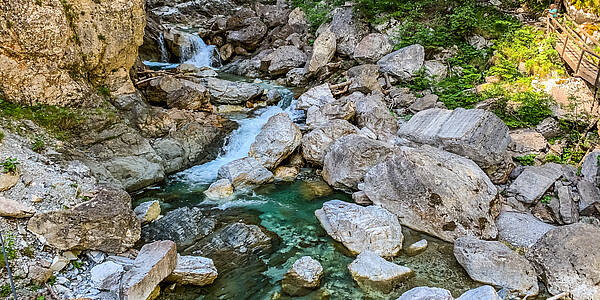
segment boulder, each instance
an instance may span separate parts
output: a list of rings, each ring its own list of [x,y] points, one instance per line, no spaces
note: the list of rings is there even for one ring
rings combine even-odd
[[[459,263],[467,272],[472,279],[484,283],[502,287],[523,296],[534,296],[538,294],[539,290],[537,279],[537,275],[533,267],[526,258],[518,254],[500,242],[494,241],[485,241],[470,237],[461,237],[456,240],[454,246],[454,255]]]
[[[218,274],[213,262],[210,258],[195,256],[183,256],[177,255],[177,263],[175,268],[171,274],[164,280],[168,282],[174,282],[183,285],[189,285],[202,286],[212,284],[217,278]]]
[[[558,197],[559,203],[559,208],[558,213],[563,224],[571,224],[579,221],[579,206],[575,203],[573,194],[570,186],[565,186],[556,181],[554,189]]]
[[[368,250],[385,257],[392,257],[397,255],[402,249],[403,236],[402,229],[397,217],[385,209],[378,206],[373,206],[363,207],[356,204],[345,202],[338,200],[333,200],[324,203],[322,208],[315,211],[315,213],[322,226],[331,237],[345,246],[354,254],[358,254]]]
[[[234,190],[232,185],[229,180],[224,178],[225,179],[220,179],[214,182],[210,185],[208,189],[203,192],[208,199],[222,199],[227,198],[233,195]]]
[[[383,94],[376,92],[368,96],[359,98],[356,101],[356,117],[357,125],[361,128],[367,128],[371,131],[376,134],[378,140],[387,141],[392,141],[395,139],[398,128],[398,123],[395,117],[391,113],[387,106],[383,103]]]
[[[423,67],[425,56],[424,47],[418,44],[415,44],[395,51],[382,57],[377,63],[380,67],[380,71],[396,77],[403,81],[408,81]]]
[[[333,142],[342,137],[351,134],[358,134],[359,130],[347,121],[343,120],[333,120],[320,127],[304,135],[301,142],[302,146],[302,155],[307,162],[317,166],[323,165],[323,163],[326,151]]]
[[[0,175],[0,192],[3,192],[9,190],[15,186],[19,181],[21,176],[17,173],[3,173],[1,174]]]
[[[336,35],[330,31],[326,30],[320,34],[314,42],[313,47],[312,55],[308,64],[308,73],[316,73],[326,66],[332,58],[335,53],[336,49]]]
[[[323,161],[323,170],[322,175],[325,181],[334,188],[349,191],[358,189],[358,184],[362,181],[364,176],[371,167],[382,161],[393,152],[392,146],[386,143],[368,138],[357,134],[350,134],[337,139],[330,146],[326,152]]]
[[[417,148],[403,147],[370,169],[365,175],[363,190],[374,204],[382,206],[399,217],[400,223],[415,230],[420,231],[450,242],[462,236],[476,236],[488,239],[497,237],[497,230],[494,220],[498,208],[497,189],[481,169],[473,162],[463,157],[429,146],[425,145]]]
[[[300,171],[298,167],[294,166],[280,166],[276,168],[275,168],[273,172],[275,180],[284,181],[294,181],[298,175]]]
[[[337,52],[342,55],[352,57],[356,47],[361,40],[368,34],[368,25],[363,22],[355,15],[352,7],[341,7],[335,9],[332,13],[332,20],[329,26],[329,30],[334,33],[337,39]]]
[[[427,95],[426,95],[421,98],[417,98],[414,103],[409,106],[409,110],[416,113],[425,110],[433,108],[435,108],[438,100],[439,98],[437,95],[433,94],[429,94]]]
[[[562,131],[557,120],[552,117],[549,117],[545,119],[535,127],[536,131],[540,133],[545,137],[543,138],[549,139],[557,137],[561,135]]]
[[[293,296],[303,296],[307,294],[312,290],[319,288],[323,274],[323,269],[320,263],[308,256],[303,256],[294,262],[293,266],[290,268],[284,276],[282,282],[282,290],[287,294]]]
[[[259,17],[252,17],[243,19],[240,25],[238,30],[230,31],[227,36],[228,41],[234,44],[242,45],[250,49],[254,49],[259,43],[263,41],[263,38],[267,32],[268,29],[266,25],[261,21]]]
[[[518,212],[502,211],[499,215],[496,221],[496,225],[498,229],[498,236],[500,240],[507,242],[515,247],[519,247],[528,248],[532,246],[545,234],[549,231],[555,228],[555,226],[542,222],[531,214]]]
[[[547,190],[554,185],[554,183],[563,175],[562,170],[560,165],[554,163],[550,163],[542,166],[528,167],[523,171],[507,189],[507,195],[514,195],[518,201],[530,204],[540,199]]]
[[[600,150],[596,150],[586,155],[586,156],[581,167],[581,174],[584,178],[584,180],[591,182],[597,185],[600,184],[600,158],[599,160],[600,154]]]
[[[131,208],[131,197],[125,191],[105,188],[100,190],[94,199],[80,204],[68,210],[51,211],[37,214],[30,219],[27,225],[27,229],[35,234],[44,238],[50,246],[63,250],[98,250],[113,253],[120,253],[134,246],[140,237],[140,222]]]
[[[287,24],[288,20],[288,17],[290,13],[290,9],[285,5],[278,4],[274,5],[264,5],[260,3],[255,3],[255,10],[258,16],[262,18],[269,27],[273,27]]]
[[[288,86],[296,87],[304,85],[308,80],[308,72],[306,68],[294,68],[289,71],[286,75],[286,77],[285,82],[286,82]]]
[[[440,288],[424,287],[416,287],[402,294],[397,300],[454,300],[451,294],[448,290]]]
[[[312,106],[320,107],[328,103],[335,101],[335,99],[332,94],[328,82],[310,89],[299,97],[296,107],[298,109],[306,110]]]
[[[118,291],[120,282],[122,276],[125,271],[122,265],[111,261],[108,261],[97,265],[92,268],[90,272],[91,276],[90,278],[95,288],[101,290],[114,291]]]
[[[357,282],[360,288],[366,292],[378,292],[389,293],[400,283],[413,275],[413,271],[409,268],[389,262],[382,258],[372,251],[367,250],[360,253],[357,257],[348,267],[353,279]]]
[[[126,300],[143,299],[147,299],[148,297],[161,281],[171,274],[177,265],[177,252],[175,243],[171,241],[158,241],[153,243],[144,245],[137,256],[131,268],[123,274],[121,281],[121,299]]]
[[[350,68],[347,72],[347,76],[350,80],[350,84],[348,88],[349,93],[357,92],[361,92],[367,94],[376,91],[382,92],[382,87],[378,80],[379,76],[379,66],[372,64],[364,64],[366,65],[361,65]]]
[[[600,229],[592,225],[578,223],[570,225],[561,226],[548,232],[540,239],[536,243],[526,255],[535,267],[540,277],[547,287],[550,294],[554,295],[564,292],[570,292],[574,300],[595,299],[600,298],[600,253],[597,249],[597,245],[600,245]]]
[[[215,104],[223,104],[240,105],[244,104],[248,101],[254,100],[262,95],[263,91],[258,85],[250,83],[229,81],[216,78],[208,78],[204,80],[210,93],[212,102]]]
[[[218,171],[218,175],[219,179],[228,179],[236,190],[242,190],[252,188],[273,181],[273,174],[255,159],[251,157],[247,157],[241,159],[235,160],[220,167]]]
[[[425,251],[428,246],[428,242],[426,239],[422,239],[410,245],[409,247],[405,249],[405,253],[410,256],[413,256]]]
[[[444,63],[437,61],[425,61],[424,63],[425,75],[426,73],[428,79],[434,82],[438,82],[446,78],[448,74],[448,67]]]
[[[312,129],[326,125],[329,121],[338,119],[350,121],[355,116],[356,112],[356,104],[352,101],[345,101],[345,99],[340,99],[333,102],[325,104],[322,107],[312,106],[307,110],[306,115],[306,123],[309,128]]]
[[[160,216],[161,210],[160,203],[156,200],[152,201],[149,201],[142,203],[135,208],[134,212],[138,218],[143,224],[148,223],[155,220]]]
[[[0,196],[0,217],[24,218],[31,217],[36,213],[35,208],[20,202]]]
[[[145,86],[143,92],[149,102],[160,105],[165,104],[170,108],[175,108],[187,110],[191,110],[212,112],[213,108],[210,101],[211,97],[209,90],[205,86],[185,79],[177,78],[173,75],[164,75],[150,81]]]
[[[508,147],[513,152],[517,155],[538,154],[545,153],[548,147],[548,143],[542,134],[536,131],[529,129],[518,129],[510,132],[511,142]]]
[[[309,24],[307,20],[306,15],[303,10],[299,7],[294,8],[288,16],[288,20],[287,24],[293,28],[295,32],[303,33],[308,31],[309,28]]]
[[[275,168],[293,152],[301,144],[302,134],[298,126],[294,124],[287,113],[280,113],[269,118],[257,136],[248,153],[249,157],[254,158],[262,165],[266,168],[271,170]]]
[[[371,200],[368,197],[363,191],[357,191],[359,192],[354,192],[352,195],[352,200],[357,204],[366,206],[371,205],[373,204]]]
[[[35,264],[30,266],[29,267],[27,275],[27,278],[30,279],[32,283],[40,285],[40,286],[45,284],[53,275],[53,270],[49,268],[39,265]]]
[[[502,300],[493,287],[488,285],[483,286],[469,290],[462,294],[457,300]]]
[[[262,60],[268,64],[268,71],[270,75],[278,75],[285,74],[291,70],[295,68],[303,66],[307,60],[307,56],[295,46],[280,46]]]
[[[580,215],[586,216],[590,216],[594,215],[596,216],[600,216],[600,190],[595,183],[590,182],[586,180],[582,180],[577,183],[577,187],[580,198],[579,203],[579,209]]]
[[[171,240],[175,242],[180,250],[192,245],[198,241],[212,233],[216,226],[217,222],[215,219],[205,214],[198,207],[183,207],[168,212],[165,216],[149,224],[142,229],[142,240],[146,243],[153,242],[159,240]]]
[[[360,63],[366,64],[371,63],[375,63],[384,56],[388,54],[393,50],[393,46],[388,37],[389,36],[379,33],[371,33],[366,36],[359,42],[354,51],[353,57]]]
[[[482,109],[464,109],[460,108],[452,111],[443,109],[429,109],[416,114],[399,129],[398,135],[411,141],[422,144],[427,144],[438,147],[450,152],[469,158],[478,164],[490,177],[494,183],[506,182],[512,169],[512,163],[507,153],[507,147],[510,141],[507,125],[492,113]]]

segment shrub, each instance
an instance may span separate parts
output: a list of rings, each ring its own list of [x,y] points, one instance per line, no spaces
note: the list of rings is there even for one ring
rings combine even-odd
[[[39,153],[45,150],[46,146],[46,145],[42,138],[38,136],[39,137],[36,137],[32,145],[32,150]]]
[[[515,158],[521,165],[526,166],[531,166],[535,165],[535,159],[537,155],[533,154],[527,154],[527,155],[516,157]]]
[[[16,173],[17,171],[17,167],[20,163],[18,162],[16,158],[15,158],[10,157],[6,158],[4,162],[0,163],[3,167],[3,172],[6,173]]]
[[[17,251],[15,247],[15,238],[14,234],[9,232],[9,233],[3,235],[4,247],[6,252],[6,256],[9,261],[17,258]],[[6,266],[5,263],[5,259],[3,251],[0,251],[0,268],[4,268]]]
[[[529,127],[535,126],[538,124],[544,119],[552,115],[550,108],[553,101],[549,96],[541,92],[530,91],[512,93],[506,92],[499,98],[494,106],[493,112],[505,122],[510,128]]]

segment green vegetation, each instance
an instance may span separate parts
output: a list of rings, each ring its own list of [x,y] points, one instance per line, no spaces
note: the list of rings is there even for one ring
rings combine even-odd
[[[45,296],[41,295],[43,296],[39,296],[35,299],[38,300],[45,300]]]
[[[4,138],[5,135],[3,131],[0,131],[0,142],[2,142]]]
[[[15,237],[13,233],[9,232],[9,233],[3,235],[3,238],[5,245],[4,245],[7,257],[6,257],[9,261],[17,258],[17,252],[15,244]],[[5,267],[6,265],[4,254],[1,250],[0,252],[0,269]]]
[[[74,268],[79,269],[81,269],[83,266],[83,262],[79,261],[80,260],[76,260],[71,262]]]
[[[300,7],[305,13],[308,21],[310,25],[312,31],[315,32],[321,24],[325,23],[330,21],[330,17],[329,13],[336,7],[344,3],[344,0],[292,0],[293,7]]]
[[[541,203],[548,204],[551,202],[552,197],[549,195],[545,195],[540,201]]]
[[[56,283],[57,277],[54,275],[52,275],[48,280],[47,284],[48,283],[51,287],[52,286]]]
[[[526,166],[531,166],[535,165],[535,158],[538,156],[534,154],[527,154],[527,155],[516,157],[515,158],[521,165]]]
[[[3,168],[3,173],[9,174],[14,174],[17,172],[17,168],[20,163],[18,162],[16,158],[10,157],[8,157],[1,163],[0,164]]]
[[[573,3],[577,9],[583,9],[596,14],[600,14],[600,0],[576,0],[570,2]]]
[[[111,95],[110,91],[107,87],[103,86],[97,86],[96,89],[97,94],[104,97],[110,97]]]
[[[3,297],[9,297],[12,292],[10,285],[6,284],[0,287],[0,296]]]
[[[21,250],[21,254],[27,257],[32,258],[34,257],[34,252],[31,246],[27,246]]]
[[[43,139],[39,136],[37,136],[34,141],[32,145],[32,150],[39,153],[45,150],[46,149],[46,145]]]

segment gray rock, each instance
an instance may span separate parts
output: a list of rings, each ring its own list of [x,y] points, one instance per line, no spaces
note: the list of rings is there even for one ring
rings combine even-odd
[[[308,72],[306,68],[294,68],[289,71],[286,75],[286,82],[288,86],[300,86],[305,84],[308,80]]]
[[[527,252],[526,256],[534,265],[541,279],[545,282],[550,294],[554,295],[564,292],[570,292],[574,300],[597,299],[600,295],[600,253],[597,249],[597,245],[600,245],[600,229],[592,225],[577,223],[558,227],[550,231],[545,235]]]
[[[557,120],[552,117],[547,117],[549,118],[544,119],[541,123],[536,126],[536,131],[540,133],[547,139],[548,139],[560,136],[562,133],[562,131]]]
[[[397,300],[454,300],[451,294],[448,290],[440,288],[424,287],[416,287],[402,294]]]
[[[538,154],[545,153],[548,147],[548,143],[542,134],[533,130],[529,129],[519,129],[510,132],[511,142],[509,145],[509,149],[516,154],[516,156],[522,155],[533,154]]]
[[[273,181],[273,175],[269,170],[262,166],[262,164],[254,158],[250,157],[235,160],[219,168],[218,175],[219,179],[228,179],[236,190],[242,190],[249,189]]]
[[[409,110],[416,113],[425,110],[432,108],[435,108],[437,102],[439,98],[437,95],[433,94],[428,94],[421,98],[417,98],[415,102],[411,105],[409,106]]]
[[[294,124],[287,113],[281,113],[271,117],[262,128],[260,133],[256,136],[255,142],[251,146],[248,154],[250,158],[255,158],[258,162],[266,168],[271,170],[275,168],[295,150],[301,144],[302,134],[298,126]]]
[[[483,36],[475,34],[467,38],[467,42],[476,49],[479,50],[489,47],[493,44],[491,41],[486,40]]]
[[[492,286],[486,285],[473,289],[469,290],[462,294],[457,300],[503,300],[497,293],[495,289]]]
[[[446,78],[448,73],[448,69],[446,65],[444,63],[437,61],[425,61],[424,66],[427,77],[431,80],[435,82],[441,81],[441,80]]]
[[[452,243],[456,238],[467,235],[485,238],[496,238],[497,232],[494,220],[497,209],[497,189],[481,169],[473,162],[463,157],[426,145],[418,148],[401,147],[392,155],[370,169],[365,176],[363,189],[374,204],[382,206],[399,217],[400,223],[415,230],[424,232]]]
[[[532,246],[545,234],[549,231],[555,228],[555,226],[542,222],[531,214],[515,212],[502,211],[496,221],[499,239],[507,242],[516,247],[521,247],[528,248]]]
[[[134,212],[138,218],[143,224],[148,223],[155,220],[159,217],[161,212],[160,203],[157,200],[144,202],[137,206],[134,210]]]
[[[91,277],[90,277],[94,287],[100,290],[114,291],[118,291],[120,283],[121,277],[125,271],[122,265],[115,263],[111,261],[108,261],[101,264],[95,266],[90,270]]]
[[[270,75],[278,75],[285,74],[292,69],[303,66],[307,62],[307,57],[304,53],[294,46],[281,46],[276,49],[270,54],[266,56],[262,61],[268,63],[268,71]]]
[[[199,240],[209,235],[215,228],[217,223],[215,219],[205,214],[198,208],[183,207],[168,212],[165,216],[146,226],[142,229],[142,240],[147,243],[159,240],[171,240],[175,242],[180,249],[193,245]]]
[[[208,285],[214,282],[218,275],[217,270],[213,262],[210,258],[195,256],[183,256],[177,255],[177,263],[175,268],[171,274],[165,279],[168,282],[175,282],[182,285],[192,285],[201,286]]]
[[[203,192],[206,196],[211,199],[223,199],[232,196],[234,191],[231,182],[227,179],[219,179],[211,184],[207,190]]]
[[[395,117],[391,113],[383,101],[383,94],[375,92],[368,96],[359,98],[356,101],[356,119],[357,123],[360,128],[366,127],[377,135],[377,139],[388,142],[393,141],[398,130],[398,123]]]
[[[121,299],[125,300],[146,299],[160,282],[173,272],[177,263],[177,252],[175,243],[171,241],[158,241],[153,243],[144,245],[141,249],[131,268],[123,274],[121,281]]]
[[[189,110],[207,111],[212,113],[212,106],[210,102],[211,98],[209,90],[205,86],[185,79],[177,78],[172,75],[165,75],[152,80],[148,82],[143,90],[143,92],[149,102],[156,104],[165,104],[170,108],[175,108]]]
[[[312,290],[319,288],[323,274],[323,269],[320,263],[308,256],[303,256],[294,262],[293,266],[290,268],[284,276],[282,282],[282,290],[287,294],[293,296],[303,296],[307,294]]]
[[[240,105],[257,98],[264,92],[258,85],[250,83],[229,81],[216,78],[208,78],[204,80],[206,86],[210,92],[212,104],[225,104]]]
[[[426,239],[422,239],[410,245],[409,247],[405,249],[406,254],[410,256],[413,256],[425,251],[428,246],[428,242]]]
[[[306,113],[306,123],[308,127],[312,129],[326,125],[329,121],[338,119],[339,120],[345,120],[349,121],[354,118],[356,111],[356,104],[352,101],[345,101],[345,99],[340,99],[333,102],[325,104],[321,107],[313,106],[308,109]]]
[[[562,176],[561,166],[554,163],[550,163],[542,166],[530,167],[526,168],[507,189],[507,193],[510,195],[514,195],[519,201],[530,204],[541,198],[548,189],[553,186],[556,180]]]
[[[336,38],[335,34],[328,30],[319,34],[313,45],[313,50],[312,55],[308,64],[308,73],[316,73],[326,66],[332,58],[336,50]]]
[[[324,157],[324,165],[322,175],[325,181],[334,188],[349,191],[356,190],[359,182],[361,182],[364,176],[371,167],[384,160],[393,150],[391,145],[355,134],[350,134],[337,139],[331,144]]]
[[[600,184],[600,169],[599,164],[600,150],[596,150],[588,154],[584,159],[581,169],[581,174],[584,178],[584,180],[591,182],[597,185]]]
[[[580,198],[579,205],[579,209],[580,215],[587,216],[596,215],[600,215],[600,191],[596,185],[596,184],[585,180],[581,180],[583,181],[578,182],[577,187]]]
[[[366,250],[360,253],[357,257],[348,267],[353,279],[356,281],[361,289],[366,292],[379,292],[388,293],[395,289],[393,288],[409,277],[413,275],[413,271],[409,268],[387,261],[371,251]]]
[[[332,94],[328,83],[326,83],[312,88],[300,96],[296,105],[296,108],[306,110],[312,106],[320,107],[328,103],[336,101]]]
[[[329,30],[335,34],[337,39],[337,51],[339,54],[351,57],[354,52],[356,47],[363,38],[364,36],[368,34],[368,25],[364,23],[355,15],[352,7],[343,7],[337,8],[332,12],[332,20],[329,26]]]
[[[570,186],[564,186],[556,182],[555,186],[555,190],[558,196],[559,204],[559,212],[561,219],[564,224],[571,224],[579,221],[579,209],[576,203],[574,202]]]
[[[263,38],[267,32],[267,26],[261,21],[259,17],[251,17],[243,20],[239,30],[231,31],[228,33],[227,38],[228,41],[233,43],[242,44],[247,47],[253,48],[263,40]]]
[[[33,216],[35,212],[35,208],[23,203],[10,199],[0,196],[0,217],[23,218],[25,218]]]
[[[372,206],[364,207],[351,203],[345,202],[338,200],[334,200],[324,203],[322,208],[315,211],[315,213],[322,226],[333,239],[342,243],[354,254],[358,254],[368,250],[385,257],[392,257],[397,255],[402,249],[403,236],[402,229],[397,217],[385,209],[378,206]]]
[[[310,163],[317,166],[323,165],[323,163],[326,151],[333,142],[342,137],[351,134],[358,134],[358,129],[347,121],[343,120],[332,120],[324,125],[304,135],[302,139],[302,154],[305,160]]]
[[[382,92],[382,87],[378,81],[379,75],[379,66],[372,64],[364,64],[366,65],[361,65],[350,68],[347,72],[347,76],[350,81],[350,85],[348,88],[349,93],[357,92],[361,92],[367,94],[376,91]]]
[[[388,54],[393,50],[393,46],[389,39],[387,35],[382,34],[378,33],[371,33],[366,36],[359,42],[354,51],[354,59],[361,63],[375,63],[384,56]]]
[[[352,198],[355,203],[361,205],[372,205],[373,203],[363,191],[357,191],[359,192],[355,192],[352,194]]]
[[[489,284],[506,288],[512,292],[516,292],[524,296],[534,296],[538,294],[539,290],[537,279],[537,275],[532,265],[526,259],[515,252],[502,243],[495,241],[485,241],[470,237],[463,237],[456,240],[454,246],[454,256],[467,272],[472,279],[482,283]]]
[[[415,73],[423,67],[425,56],[424,46],[416,44],[398,50],[386,55],[380,59],[377,63],[380,67],[381,73],[387,73],[396,77],[403,81],[407,81],[411,79]]]

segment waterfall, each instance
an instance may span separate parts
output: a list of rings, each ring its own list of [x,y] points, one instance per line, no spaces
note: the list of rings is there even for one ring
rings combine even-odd
[[[213,55],[215,51],[215,46],[213,45],[207,46],[203,40],[196,34],[186,34],[187,41],[187,45],[180,48],[180,59],[182,63],[187,63],[195,65],[197,67],[212,67]]]
[[[161,54],[161,62],[168,62],[168,57],[167,50],[165,44],[164,36],[163,32],[160,32],[158,40],[159,49]]]

